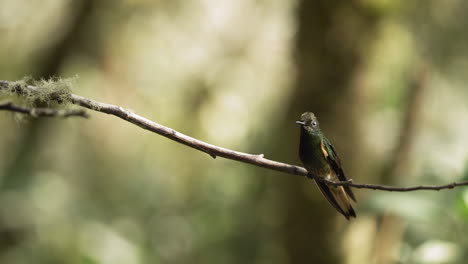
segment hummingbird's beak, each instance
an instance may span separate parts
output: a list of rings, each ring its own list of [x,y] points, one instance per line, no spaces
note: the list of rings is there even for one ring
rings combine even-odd
[[[296,123],[301,125],[305,125],[305,122],[301,121],[296,121]]]

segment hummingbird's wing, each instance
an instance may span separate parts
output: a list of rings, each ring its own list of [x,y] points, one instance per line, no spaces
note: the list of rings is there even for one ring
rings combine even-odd
[[[335,172],[337,176],[340,181],[347,181],[346,177],[341,165],[341,161],[339,157],[329,140],[325,137],[323,137],[322,144],[322,151],[323,151],[326,158],[332,168]],[[356,203],[356,199],[354,195],[354,194],[349,186],[343,186],[344,189],[351,199],[355,201]]]

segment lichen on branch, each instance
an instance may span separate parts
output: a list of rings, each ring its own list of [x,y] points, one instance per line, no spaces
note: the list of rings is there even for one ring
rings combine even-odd
[[[72,88],[76,82],[77,77],[71,78],[58,78],[54,77],[47,79],[34,80],[30,77],[26,77],[21,80],[13,82],[0,82],[0,92],[2,92],[2,96],[0,98],[4,99],[7,98],[14,101],[19,104],[25,105],[27,107],[34,107],[38,105],[44,105],[49,107],[56,106],[57,103],[61,105],[65,106],[71,103],[71,94]],[[29,89],[29,86],[36,88],[34,89]]]

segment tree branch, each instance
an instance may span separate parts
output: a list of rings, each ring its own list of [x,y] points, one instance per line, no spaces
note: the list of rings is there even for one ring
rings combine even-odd
[[[451,189],[460,186],[464,186],[468,185],[468,181],[438,186],[420,186],[403,188],[369,184],[361,184],[353,183],[352,180],[341,182],[336,182],[316,177],[308,174],[307,170],[301,167],[266,159],[263,154],[250,154],[236,151],[220,147],[204,142],[181,133],[152,121],[119,106],[96,101],[74,94],[70,94],[69,97],[71,103],[96,111],[116,116],[142,128],[150,131],[190,147],[208,154],[215,159],[217,156],[250,164],[257,166],[295,175],[305,176],[337,186],[343,186],[345,185],[357,188],[388,191],[403,192],[421,190],[434,190]],[[15,93],[22,94],[38,93],[40,87],[29,85],[20,85],[13,82],[3,81],[0,80],[0,90],[9,90],[13,85]],[[52,95],[51,100],[60,100],[60,98],[54,98]]]
[[[355,183],[351,180],[337,182],[325,179],[319,178],[317,179],[331,185],[340,186],[349,186],[360,189],[367,189],[387,191],[394,192],[405,192],[421,190],[432,190],[437,191],[445,189],[452,189],[456,187],[463,186],[468,186],[468,181],[454,182],[449,184],[441,185],[436,185],[432,186],[428,185],[424,185],[409,187],[397,187],[381,185],[369,184],[361,184]]]
[[[0,110],[3,110],[15,112],[29,115],[33,117],[68,117],[75,116],[79,117],[88,118],[88,114],[83,110],[61,110],[46,108],[30,108],[18,105],[11,102],[0,103]]]

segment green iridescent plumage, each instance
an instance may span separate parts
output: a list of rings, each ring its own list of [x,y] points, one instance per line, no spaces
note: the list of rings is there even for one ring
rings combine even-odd
[[[296,122],[301,125],[301,130],[299,152],[300,159],[310,174],[320,177],[335,181],[346,181],[346,177],[342,168],[340,159],[330,142],[323,134],[319,128],[319,124],[314,114],[309,111],[301,115],[301,120]],[[338,186],[328,185],[319,181],[315,181],[321,192],[333,207],[347,218],[356,216],[355,212],[351,205],[350,199],[356,201],[354,194],[349,186]]]

